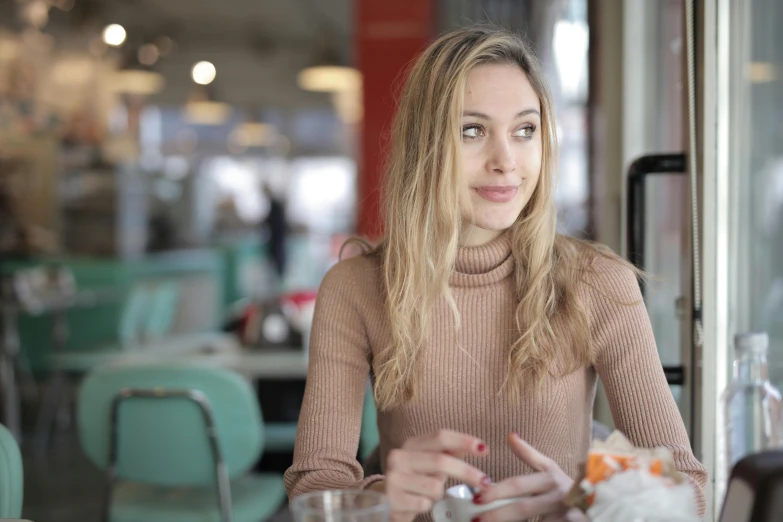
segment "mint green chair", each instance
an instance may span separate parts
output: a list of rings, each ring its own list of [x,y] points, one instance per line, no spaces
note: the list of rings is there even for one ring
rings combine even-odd
[[[10,518],[17,519],[21,517],[23,498],[23,469],[21,455],[17,442],[7,428],[0,424],[0,518]]]
[[[113,351],[130,347],[137,345],[142,342],[149,308],[151,299],[151,289],[149,285],[145,283],[136,283],[131,287],[130,292],[125,299],[121,309],[118,327],[117,337],[118,343],[114,345],[108,350],[105,348],[96,350],[98,351]]]
[[[146,333],[150,307],[152,300],[152,288],[146,283],[136,283],[130,290],[122,305],[117,330],[117,342],[101,345],[85,350],[69,350],[55,351],[49,355],[50,367],[55,371],[78,374],[82,374],[111,361],[124,354],[127,350],[135,348],[141,344]]]
[[[148,307],[143,327],[144,342],[160,339],[170,334],[174,323],[179,306],[180,295],[179,286],[179,282],[174,280],[161,281],[154,285],[150,291]]]
[[[123,303],[118,326],[117,337],[118,342],[100,346],[87,350],[69,350],[50,354],[50,364],[54,369],[71,373],[85,373],[95,368],[109,363],[136,350],[148,350],[180,342],[193,344],[199,342],[201,335],[183,336],[179,339],[169,338],[179,306],[180,294],[179,282],[172,280],[159,280],[161,281],[136,283]]]
[[[81,445],[88,458],[98,467],[107,471],[108,483],[104,521],[117,522],[211,522],[215,521],[260,522],[275,513],[286,497],[282,476],[275,474],[256,474],[248,472],[262,453],[264,444],[262,415],[254,391],[243,377],[226,369],[177,363],[151,363],[102,367],[88,375],[79,391],[78,404],[78,429]]]

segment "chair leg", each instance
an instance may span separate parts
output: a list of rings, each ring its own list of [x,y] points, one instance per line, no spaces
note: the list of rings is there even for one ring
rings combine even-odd
[[[232,522],[232,502],[230,488],[230,482],[227,469],[223,462],[219,462],[217,465],[217,477],[218,499],[221,515],[223,522]]]
[[[50,379],[45,389],[44,398],[41,405],[36,425],[35,434],[35,446],[38,451],[44,452],[48,449],[50,438],[53,432],[58,412],[61,406],[66,386],[66,377],[64,373],[57,371]]]
[[[18,356],[20,352],[20,343],[17,325],[17,313],[12,307],[5,307],[0,314],[0,333],[2,337],[2,343],[0,347],[0,384],[2,399],[2,410],[3,414],[2,421],[12,434],[18,443],[22,443],[22,431],[19,393],[16,373]],[[0,285],[0,293],[7,293],[6,285]]]
[[[12,434],[19,444],[22,440],[19,399],[13,357],[4,351],[0,351],[0,383],[2,399],[3,422]]]
[[[110,522],[113,491],[116,479],[116,469],[114,465],[111,465],[107,471],[107,486],[104,499],[102,518],[102,522]]]

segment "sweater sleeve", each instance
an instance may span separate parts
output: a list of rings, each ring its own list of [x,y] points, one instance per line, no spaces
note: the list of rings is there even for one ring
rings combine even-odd
[[[370,365],[370,349],[365,327],[356,300],[356,260],[340,262],[328,272],[319,288],[311,331],[307,382],[298,424],[293,464],[285,473],[285,484],[290,499],[305,492],[333,489],[362,488],[383,477],[375,476],[364,478],[362,467],[356,458],[361,428],[362,409]]]
[[[707,471],[693,454],[685,427],[663,371],[651,325],[635,275],[632,270],[616,260],[607,259],[599,254],[588,274],[587,288],[588,314],[590,318],[595,357],[595,367],[604,384],[614,421],[617,427],[637,447],[666,447],[672,452],[677,469],[687,475],[694,488],[699,514],[705,513],[704,487],[707,481]]]

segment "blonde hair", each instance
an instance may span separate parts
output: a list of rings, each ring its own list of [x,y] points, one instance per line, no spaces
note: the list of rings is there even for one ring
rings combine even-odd
[[[540,101],[542,144],[542,166],[538,185],[510,231],[512,253],[517,261],[514,276],[518,303],[515,320],[519,335],[508,355],[508,372],[504,388],[517,400],[530,382],[540,383],[553,371],[570,372],[592,361],[589,327],[586,314],[576,293],[578,285],[578,251],[591,246],[556,233],[556,212],[553,197],[557,152],[557,142],[552,99],[539,64],[528,45],[519,37],[506,31],[488,27],[471,27],[446,34],[432,43],[414,63],[402,93],[392,131],[392,145],[387,168],[385,190],[386,236],[374,250],[380,257],[387,310],[391,328],[390,344],[380,353],[375,369],[375,399],[380,410],[396,406],[415,398],[418,362],[427,342],[427,327],[435,302],[444,296],[455,314],[456,329],[460,318],[448,284],[455,265],[462,222],[461,192],[464,184],[459,163],[464,85],[471,69],[482,64],[513,64],[525,72]]]

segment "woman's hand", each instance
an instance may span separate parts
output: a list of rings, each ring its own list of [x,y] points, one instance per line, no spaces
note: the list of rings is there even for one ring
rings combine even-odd
[[[577,509],[570,509],[563,504],[563,500],[573,484],[573,480],[553,461],[533,448],[516,434],[509,434],[508,443],[515,455],[534,469],[534,473],[510,478],[491,486],[484,492],[474,496],[474,503],[484,504],[502,499],[523,497],[518,501],[481,514],[478,522],[506,522],[524,520],[541,515],[543,521],[549,522],[570,521],[587,521],[586,516]]]
[[[432,510],[433,504],[443,498],[446,479],[451,478],[484,491],[491,481],[482,471],[464,462],[461,458],[467,455],[483,456],[489,453],[485,443],[478,438],[447,430],[442,430],[430,434],[410,439],[404,443],[402,448],[393,450],[388,454],[385,477],[384,490],[390,502],[393,522],[410,522],[416,515]]]

